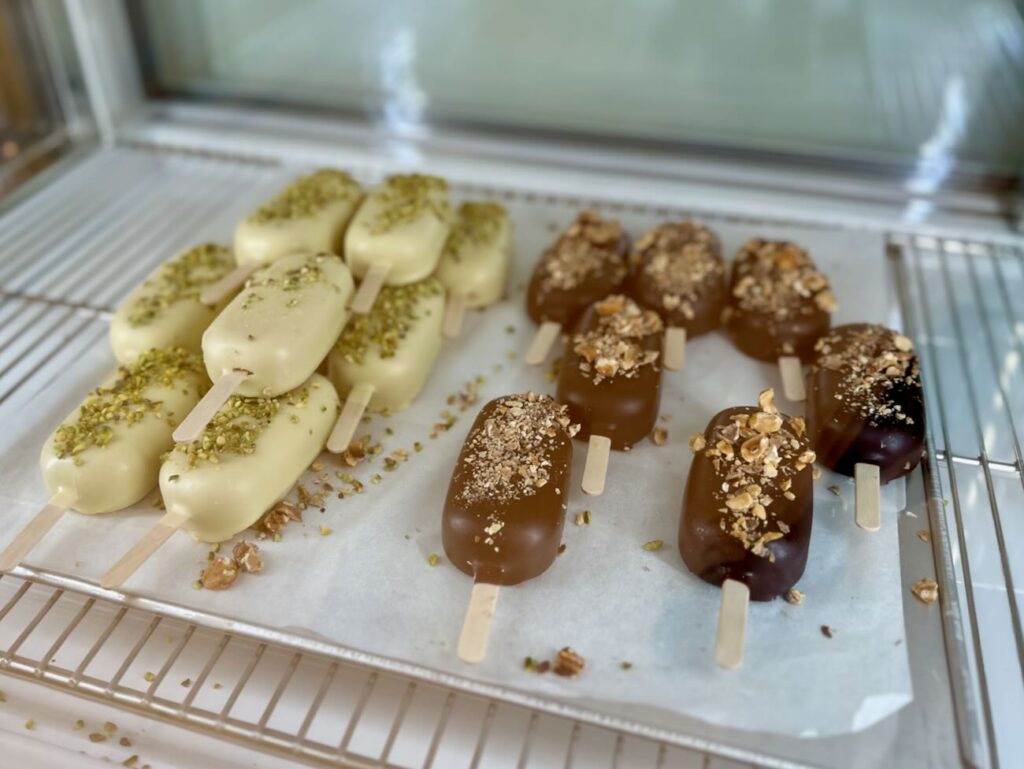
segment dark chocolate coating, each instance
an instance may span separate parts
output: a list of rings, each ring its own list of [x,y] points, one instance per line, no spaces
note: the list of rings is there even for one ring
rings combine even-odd
[[[714,494],[725,479],[725,475],[716,471],[711,459],[702,453],[696,453],[687,480],[678,539],[679,550],[688,569],[705,581],[720,586],[725,579],[734,579],[749,586],[751,600],[764,601],[779,597],[798,582],[805,570],[813,521],[813,468],[809,465],[793,475],[791,490],[796,498],[791,501],[780,496],[774,499],[771,510],[773,516],[790,528],[782,538],[766,543],[765,547],[774,554],[774,561],[744,548],[741,542],[721,528],[722,515],[719,511],[723,501]],[[716,415],[709,424],[704,435],[709,444],[716,427],[728,424],[734,414],[753,414],[759,409],[752,407],[739,407],[725,410]]]
[[[830,328],[830,313],[820,307],[812,296],[802,297],[796,296],[787,305],[784,316],[779,312],[754,310],[741,307],[734,293],[738,283],[748,275],[757,274],[765,265],[759,260],[755,251],[744,245],[733,263],[728,306],[724,314],[724,324],[735,344],[742,352],[756,359],[775,362],[781,356],[795,355],[807,363],[813,356],[815,342]],[[774,278],[782,273],[776,269],[769,272]]]
[[[490,584],[514,585],[537,576],[547,570],[556,558],[561,542],[571,478],[572,458],[572,440],[564,429],[558,430],[550,457],[550,476],[546,484],[530,495],[507,502],[485,499],[467,502],[460,493],[470,480],[473,468],[465,463],[471,435],[483,428],[488,418],[492,417],[503,398],[498,398],[485,405],[475,420],[455,466],[444,507],[442,525],[443,546],[447,556],[456,567],[476,580]],[[486,530],[496,518],[505,523],[498,532],[488,536]]]
[[[892,416],[873,414],[867,415],[846,401],[835,398],[851,373],[848,367],[835,370],[818,365],[816,360],[808,377],[807,426],[819,462],[837,472],[853,477],[856,463],[873,464],[879,466],[881,482],[885,483],[908,474],[920,461],[924,450],[925,420],[923,393],[919,377],[909,382],[901,379],[892,383],[891,387],[876,387],[873,394],[879,401],[891,407],[898,405],[911,422]],[[850,324],[834,328],[828,338],[834,339],[833,352],[841,354],[855,334],[869,328],[868,324]]]
[[[628,273],[627,265],[628,237],[623,231],[618,239],[604,247],[607,257],[579,283],[568,289],[545,285],[547,278],[547,260],[551,260],[567,239],[585,237],[570,234],[586,214],[582,214],[566,232],[561,234],[556,240],[541,256],[531,276],[527,291],[527,311],[530,318],[538,324],[547,321],[557,322],[566,329],[571,329],[585,309],[591,304],[616,291],[624,282]]]
[[[653,250],[634,252],[633,270],[629,282],[631,295],[643,306],[659,313],[667,326],[685,328],[688,340],[707,333],[720,326],[722,313],[726,303],[725,269],[719,239],[715,236],[710,246],[722,268],[715,274],[710,274],[694,288],[693,298],[688,300],[693,316],[688,318],[681,305],[668,310],[665,301],[666,293],[647,271],[647,267],[657,254]],[[680,254],[674,258],[685,259],[684,255]],[[644,241],[642,237],[637,245]]]
[[[594,384],[593,374],[585,374],[580,369],[581,358],[574,350],[573,336],[597,328],[599,317],[592,305],[584,313],[566,347],[560,369],[556,400],[568,407],[571,420],[582,427],[576,438],[586,441],[592,434],[609,437],[613,449],[626,450],[649,435],[655,426],[660,408],[662,333],[649,334],[637,340],[644,350],[657,351],[660,355],[653,365],[640,366],[635,377],[615,376]]]

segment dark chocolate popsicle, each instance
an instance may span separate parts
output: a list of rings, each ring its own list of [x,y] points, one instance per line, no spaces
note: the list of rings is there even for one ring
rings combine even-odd
[[[616,290],[627,277],[628,238],[619,221],[603,219],[595,213],[584,211],[579,214],[573,222],[542,255],[531,277],[527,292],[527,312],[536,323],[555,322],[567,329],[572,327],[586,307]]]
[[[769,389],[759,395],[759,407],[737,407],[724,410],[713,418],[704,433],[694,435],[690,441],[694,456],[686,487],[679,533],[679,550],[689,570],[706,581],[719,586],[728,578],[748,585],[751,600],[769,600],[782,595],[800,579],[806,566],[813,516],[812,466],[815,460],[802,418],[781,415],[774,404],[774,392]]]
[[[878,465],[880,480],[884,483],[909,473],[920,461],[924,446],[925,415],[919,363],[910,338],[877,324],[851,324],[837,327],[817,342],[809,379],[807,417],[808,431],[820,463],[833,470],[852,477],[856,463]]]
[[[477,417],[465,441],[454,470],[443,511],[442,533],[444,550],[453,564],[481,584],[513,585],[542,574],[552,563],[560,547],[571,477],[573,436],[579,427],[572,425],[566,409],[547,396],[530,393],[500,397],[486,404]]]
[[[733,265],[728,308],[723,311],[723,322],[738,348],[747,355],[764,361],[774,361],[783,356],[795,356],[807,362],[813,355],[815,341],[829,330],[831,314],[837,307],[828,279],[818,270],[804,249],[791,242],[753,239],[741,246]]]
[[[586,441],[591,435],[606,436],[614,449],[627,449],[650,434],[657,420],[661,393],[661,353],[663,324],[658,314],[651,310],[644,310],[634,300],[622,295],[612,295],[595,303],[585,312],[568,344],[561,366],[556,399],[568,407],[569,416],[581,425],[580,438]]]
[[[665,223],[648,231],[635,243],[631,258],[632,264],[631,293],[640,304],[659,313],[667,326],[685,329],[689,339],[711,331],[719,325],[726,299],[725,268],[719,239],[709,228],[692,221]]]

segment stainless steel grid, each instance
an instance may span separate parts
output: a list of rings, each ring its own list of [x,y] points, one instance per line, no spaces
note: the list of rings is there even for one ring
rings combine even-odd
[[[233,632],[198,618],[184,622],[152,606],[123,605],[53,575],[25,573],[34,579],[0,579],[0,669],[169,720],[311,761],[362,766],[487,766],[488,746],[522,739],[519,766],[593,766],[592,756],[607,756],[612,766],[734,766],[729,760],[632,737],[571,717],[538,712],[332,656],[328,651],[292,648],[245,630]],[[934,490],[929,509],[939,582],[957,598],[946,605],[949,681],[954,687],[962,750],[968,761],[993,766],[1014,747],[1003,743],[1024,695],[1020,675],[992,669],[999,638],[1012,638],[1020,664],[1020,599],[1012,586],[1024,584],[1024,562],[1006,545],[1024,532],[1013,513],[1024,509],[1018,425],[1024,401],[1018,370],[1024,341],[1024,315],[1018,298],[1024,288],[1024,258],[1018,248],[964,240],[893,236],[893,266],[902,291],[905,320],[923,350],[932,448],[926,481]],[[223,235],[223,222],[235,219],[280,183],[283,172],[275,167],[200,156],[121,149],[104,151],[84,161],[61,181],[0,220],[0,421],[58,375],[62,364],[103,336],[109,310],[163,257],[197,239]],[[437,716],[420,758],[398,759],[421,710]],[[74,667],[65,662],[63,648],[98,617],[110,620]],[[553,205],[635,208],[667,217],[685,212],[601,201],[542,196]],[[982,609],[999,605],[1003,624],[997,632],[979,632]],[[244,659],[231,686],[213,689],[225,660]],[[444,758],[457,723],[468,751],[462,758]],[[533,193],[468,186],[461,191],[527,199]],[[147,654],[169,627],[176,640],[151,659]],[[322,719],[344,728],[329,740],[315,737]],[[116,648],[132,648],[104,670],[93,667]],[[766,765],[801,765],[800,759],[773,759],[767,748],[759,754]],[[376,742],[362,734],[387,708]],[[749,218],[699,212],[702,218],[752,222]],[[705,744],[722,751],[730,736],[717,735]],[[901,541],[923,525],[901,522]],[[224,696],[217,707],[204,704],[214,690]],[[126,641],[120,635],[129,625],[140,632]],[[285,726],[278,719],[297,710],[302,712]],[[277,678],[261,676],[273,659]],[[137,680],[140,665],[155,676]],[[966,606],[966,624],[960,626],[960,606]],[[940,693],[946,678],[934,671]],[[385,691],[389,706],[376,706]]]

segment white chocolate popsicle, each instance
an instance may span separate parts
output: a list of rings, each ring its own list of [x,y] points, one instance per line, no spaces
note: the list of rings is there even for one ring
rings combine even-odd
[[[352,275],[339,257],[325,253],[299,252],[282,257],[255,273],[243,289],[211,324],[203,336],[202,347],[208,373],[214,382],[233,371],[242,370],[250,373],[236,386],[235,394],[247,397],[275,397],[298,387],[315,372],[337,339],[349,316],[346,307],[353,290]]]
[[[162,456],[173,447],[172,430],[195,405],[209,384],[198,356],[181,348],[145,351],[132,365],[122,367],[90,395],[55,431],[45,443],[40,460],[43,478],[54,503],[88,514],[107,513],[133,505],[147,495],[156,485]]]
[[[447,182],[439,177],[412,174],[391,176],[367,195],[348,227],[344,242],[345,259],[356,278],[363,279],[372,269],[382,274],[385,285],[403,285],[422,280],[435,272],[451,228],[452,217]]]
[[[254,263],[266,264],[297,249],[331,253],[342,255],[345,230],[363,196],[362,186],[345,172],[332,169],[322,169],[295,181],[237,225],[234,240],[235,255],[239,265]]]
[[[467,308],[483,307],[498,301],[504,294],[511,241],[511,228],[506,209],[495,201],[464,202],[458,209],[454,225],[440,261],[436,275],[450,296],[460,296]]]
[[[229,293],[212,306],[199,301],[202,289],[226,276],[235,266],[231,251],[223,246],[207,243],[189,249],[162,264],[133,292],[124,300],[115,312],[110,322],[110,342],[115,357],[121,365],[131,363],[147,350],[180,347],[198,354],[201,350],[201,341],[204,331],[234,294]]]
[[[372,395],[367,405],[368,409],[395,411],[406,408],[420,392],[430,373],[442,345],[441,327],[444,313],[444,292],[438,280],[429,278],[423,281],[403,286],[384,287],[370,313],[363,315],[354,315],[328,356],[328,375],[343,400],[358,385],[372,387]]]
[[[204,542],[221,542],[248,528],[285,495],[322,450],[340,410],[338,397],[330,381],[315,373],[297,389],[272,399],[231,397],[194,443],[176,445],[160,469],[160,489],[168,514],[184,517],[183,525],[195,539]]]

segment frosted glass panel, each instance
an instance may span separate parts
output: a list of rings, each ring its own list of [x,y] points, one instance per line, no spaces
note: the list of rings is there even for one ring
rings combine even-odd
[[[137,9],[154,80],[167,91],[253,97],[280,102],[360,110],[401,130],[431,121],[453,121],[771,151],[913,165],[931,164],[936,175],[956,168],[1015,176],[1024,158],[1024,24],[1012,0],[642,0],[630,3],[601,0],[435,0],[428,2],[238,0],[140,1]]]

